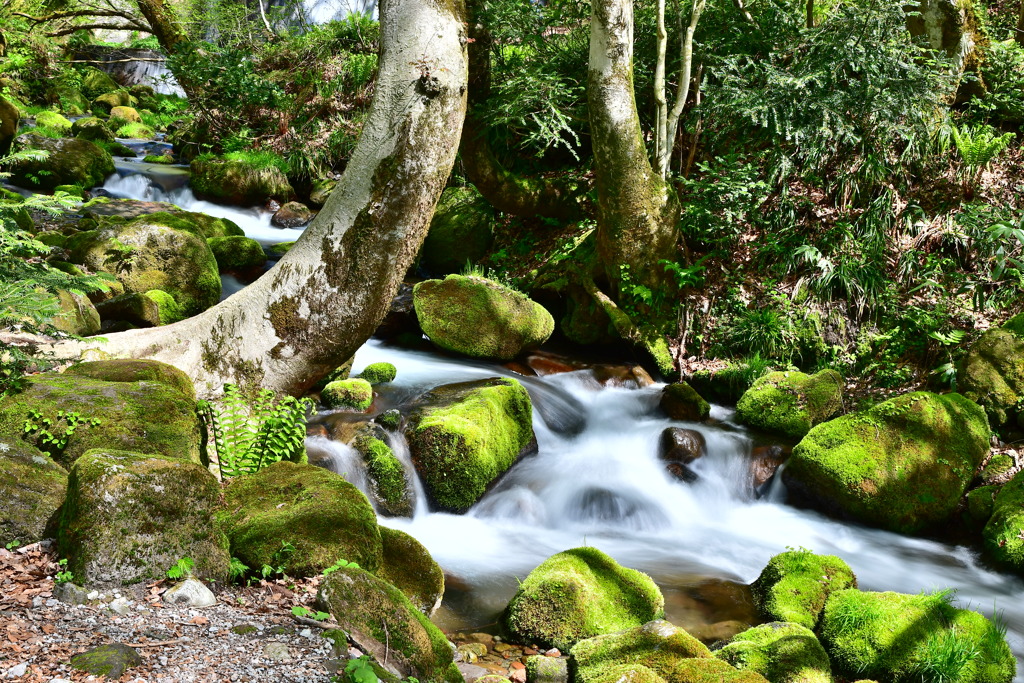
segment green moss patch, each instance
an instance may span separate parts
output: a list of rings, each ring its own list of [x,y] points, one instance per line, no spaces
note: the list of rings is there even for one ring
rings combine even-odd
[[[684,630],[664,620],[655,620],[617,633],[580,640],[570,651],[576,668],[575,683],[610,683],[617,679],[609,678],[609,672],[616,672],[621,675],[634,670],[639,676],[638,681],[659,680],[685,680],[672,677],[677,668],[685,662],[696,660],[707,660],[714,671],[738,671],[713,658],[708,648]]]
[[[856,577],[848,565],[839,557],[828,555],[818,555],[806,550],[782,552],[771,559],[751,587],[756,606],[762,615],[776,621],[794,623],[813,630],[816,626],[828,597],[833,591],[857,587]]]
[[[68,476],[66,471],[38,449],[13,439],[0,440],[0,546],[16,541],[22,544],[32,543],[54,535],[56,530],[56,516],[64,501]]]
[[[372,404],[373,398],[373,392],[370,383],[363,379],[354,378],[348,379],[331,381],[323,389],[321,393],[321,401],[327,408],[350,408],[360,412],[366,412]]]
[[[729,644],[714,653],[716,657],[739,669],[757,672],[773,683],[831,683],[832,679],[830,663],[826,652],[811,630],[798,624],[779,622],[773,622],[747,630],[735,636]]]
[[[80,363],[69,368],[64,372],[64,376],[77,376],[112,382],[131,382],[146,381],[159,382],[176,389],[189,398],[195,399],[195,390],[191,379],[180,369],[160,361],[146,360],[114,359],[116,360],[95,361]]]
[[[703,421],[710,415],[710,404],[700,396],[701,395],[686,382],[677,382],[664,386],[659,405],[666,414],[672,419],[688,421]]]
[[[989,554],[999,562],[1010,567],[1019,572],[1024,572],[1024,516],[1024,474],[1018,473],[1011,481],[1003,486],[990,504],[991,514],[983,530],[985,547]]]
[[[736,406],[736,415],[739,420],[749,425],[795,438],[802,438],[812,427],[829,419],[841,410],[843,381],[839,373],[833,370],[824,370],[813,375],[792,371],[768,373],[760,378],[743,394]]]
[[[985,410],[994,426],[1000,426],[1016,420],[1019,414],[1019,404],[1024,394],[1024,313],[1008,320],[1002,327],[988,330],[974,343],[961,363],[957,374],[958,386],[965,396],[979,403]]]
[[[373,498],[380,513],[389,516],[400,516],[411,517],[413,512],[413,501],[411,489],[406,480],[405,469],[392,450],[380,437],[385,435],[376,433],[380,428],[372,428],[361,430],[351,444],[362,454],[370,480]]]
[[[507,607],[504,620],[507,627],[521,642],[536,643],[566,651],[582,640],[629,629],[662,617],[664,613],[664,598],[655,583],[646,574],[620,565],[607,555],[596,548],[584,547],[561,552],[549,558],[528,575]]]
[[[253,239],[243,236],[208,237],[207,242],[215,256],[220,272],[249,270],[263,266],[267,261],[266,255],[260,243]]]
[[[381,526],[379,529],[383,546],[383,564],[377,575],[400,589],[417,609],[430,616],[439,606],[444,592],[444,575],[442,569],[433,559],[425,547],[411,536],[399,530]]]
[[[379,362],[368,365],[359,373],[358,377],[363,379],[373,385],[392,382],[395,378],[397,374],[397,370],[393,364],[386,362]]]

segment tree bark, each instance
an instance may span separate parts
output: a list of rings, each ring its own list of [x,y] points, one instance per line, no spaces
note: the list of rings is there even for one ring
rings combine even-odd
[[[574,220],[583,217],[579,203],[582,192],[560,181],[519,176],[505,168],[496,157],[486,136],[488,125],[481,115],[482,107],[490,96],[491,84],[491,58],[492,38],[478,11],[478,5],[482,5],[482,0],[470,0],[467,4],[470,41],[468,46],[469,62],[469,103],[461,141],[461,154],[467,177],[490,204],[500,211],[523,217],[538,216]]]
[[[1024,0],[1021,0],[1015,34],[1015,41],[1020,45],[1024,45]]]
[[[173,325],[109,335],[107,343],[92,341],[58,345],[52,349],[62,357],[75,357],[90,347],[111,357],[150,358],[170,363],[189,374],[201,395],[215,395],[226,382],[299,394],[354,353],[379,325],[426,233],[433,210],[453,166],[465,112],[467,76],[465,18],[461,0],[440,3],[429,0],[389,0],[381,5],[382,42],[379,74],[369,115],[350,163],[326,205],[284,258],[259,280],[204,313]]]
[[[174,53],[179,45],[187,41],[187,36],[172,8],[163,0],[136,0],[139,9],[151,27],[153,35],[157,38],[160,44],[169,55]]]
[[[632,63],[633,45],[633,0],[593,0],[588,75],[588,94],[598,199],[597,238],[598,252],[609,280],[618,290],[621,277],[620,266],[629,266],[631,280],[654,289],[663,285],[663,269],[657,261],[674,258],[680,205],[670,187],[652,168],[645,145],[635,103]]]

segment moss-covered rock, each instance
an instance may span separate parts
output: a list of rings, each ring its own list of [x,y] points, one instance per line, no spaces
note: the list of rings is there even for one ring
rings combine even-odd
[[[14,439],[0,439],[0,547],[16,540],[22,544],[32,543],[54,535],[57,527],[56,516],[64,500],[68,476],[66,471],[47,456],[34,447]]]
[[[739,669],[757,672],[773,683],[831,683],[832,679],[830,663],[827,654],[811,630],[798,624],[779,622],[772,622],[745,631],[735,636],[729,644],[714,653],[716,657]]]
[[[376,416],[374,420],[376,423],[385,429],[390,430],[396,430],[400,428],[402,423],[402,413],[397,409],[390,409]]]
[[[295,193],[284,174],[275,167],[258,168],[245,161],[229,161],[221,159],[198,158],[191,162],[191,186],[197,197],[216,202],[246,206],[261,205],[271,198],[284,203],[293,198]]]
[[[677,677],[680,667],[687,663],[705,662],[712,672],[723,672],[722,676],[703,679],[716,681],[753,680],[748,677],[734,679],[729,672],[740,672],[713,658],[707,647],[684,630],[664,620],[655,620],[622,632],[580,640],[572,649],[571,653],[575,666],[574,683],[611,683],[622,679],[641,683],[660,681],[701,681],[702,679]],[[701,668],[693,669],[691,663],[685,668],[692,674]]]
[[[124,106],[129,107],[135,105],[136,101],[127,90],[121,89],[105,93],[93,99],[92,104],[92,112],[97,115],[108,116],[115,107]]]
[[[490,280],[471,276],[450,275],[443,280],[428,280],[416,284],[413,291],[413,300],[417,318],[424,333],[440,348],[478,358],[510,360],[524,350],[536,347],[548,339],[554,329],[554,321],[546,309],[522,294]]]
[[[753,380],[749,368],[743,363],[730,363],[726,367],[714,370],[701,370],[696,372],[690,377],[689,382],[702,396],[715,403],[728,404],[735,404],[746,390],[751,386]]]
[[[55,193],[63,192],[76,198],[80,199],[84,199],[85,195],[85,189],[78,185],[59,185],[54,190]]]
[[[345,632],[390,673],[403,679],[411,676],[425,683],[463,683],[463,677],[454,663],[452,649],[443,633],[394,586],[361,569],[343,568],[328,575],[321,584],[317,599],[322,609],[335,616],[341,629]]]
[[[321,392],[321,401],[327,408],[350,408],[362,412],[367,411],[372,404],[373,398],[372,386],[365,379],[353,378],[354,379],[335,380],[328,383]]]
[[[975,403],[958,394],[938,395],[926,392],[914,392],[883,402],[866,411],[847,415],[814,427],[795,448],[783,475],[788,487],[820,507],[857,520],[902,533],[914,533],[950,518],[989,447],[989,427],[984,411]]]
[[[147,155],[143,158],[144,163],[166,165],[170,165],[174,163],[174,157],[170,154],[162,154],[160,155]]]
[[[740,398],[736,407],[736,416],[742,423],[795,438],[801,438],[814,426],[831,418],[841,410],[843,381],[841,375],[833,370],[823,370],[813,375],[793,371],[773,372],[759,378]]]
[[[121,223],[143,217],[167,227],[191,233],[204,239],[229,236],[244,236],[244,231],[234,222],[226,218],[221,218],[202,213],[183,211],[174,205],[166,202],[152,202],[128,199],[113,199],[105,197],[99,197],[83,205],[82,210],[85,218],[77,224],[78,230],[91,230],[107,227],[114,223]]]
[[[36,115],[35,120],[37,127],[44,128],[55,131],[61,134],[66,134],[71,132],[72,126],[72,122],[60,114],[52,111],[41,111]]]
[[[995,509],[995,500],[1002,487],[997,485],[980,486],[970,491],[966,496],[966,508],[964,512],[964,518],[968,525],[979,529],[985,526],[992,516]],[[1020,528],[1024,531],[1024,525]]]
[[[114,142],[115,138],[113,133],[102,119],[95,117],[86,117],[73,122],[71,131],[74,136],[85,140],[94,141]]]
[[[174,458],[106,449],[92,449],[79,458],[71,469],[58,539],[61,554],[69,559],[68,568],[77,580],[87,585],[131,584],[166,577],[166,570],[181,558],[190,557],[195,565],[194,574],[199,578],[222,580],[227,579],[229,559],[226,539],[214,524],[214,511],[220,503],[220,488],[215,477],[201,465]]]
[[[686,382],[676,382],[665,386],[662,393],[659,404],[663,411],[672,419],[688,421],[703,421],[710,415],[710,404],[705,400]]]
[[[120,87],[109,75],[97,68],[92,66],[86,66],[80,70],[82,78],[81,81],[81,91],[87,97],[93,99],[103,94],[121,89]]]
[[[102,676],[110,680],[118,680],[128,669],[143,664],[143,659],[133,647],[120,643],[110,643],[93,648],[85,652],[72,656],[69,662],[72,668],[97,676]]]
[[[108,119],[111,127],[115,130],[128,123],[143,123],[141,116],[135,108],[128,106],[116,106],[111,109]]]
[[[383,547],[383,564],[377,575],[400,589],[415,607],[428,616],[434,613],[440,605],[444,591],[444,574],[441,568],[433,559],[425,547],[410,535],[398,530],[379,526]]]
[[[819,634],[836,672],[854,678],[866,676],[895,683],[925,680],[954,680],[966,683],[1009,683],[1015,676],[1016,661],[999,628],[979,613],[953,607],[945,594],[916,595],[865,592],[850,589],[835,592],[830,596],[823,612]]]
[[[315,215],[311,210],[302,203],[301,202],[287,202],[271,217],[271,223],[276,226],[284,228],[298,228],[309,224]]]
[[[528,656],[525,663],[527,679],[530,683],[569,683],[570,679],[567,660],[559,657],[549,657],[542,655]]]
[[[123,329],[125,323],[133,327],[155,327],[161,324],[159,305],[156,301],[142,293],[136,292],[129,292],[100,302],[96,307],[98,313],[104,324],[104,331]]]
[[[365,496],[341,476],[320,467],[283,461],[264,468],[255,474],[234,478],[224,491],[224,509],[217,515],[230,540],[232,554],[251,568],[283,565],[289,575],[299,577],[316,575],[341,559],[352,562],[371,572],[377,572],[382,562],[382,543],[374,512]],[[294,553],[281,553],[282,544],[294,545]]]
[[[537,643],[567,651],[582,640],[637,627],[664,616],[664,599],[656,584],[644,573],[621,566],[610,557],[596,548],[584,547],[561,552],[549,558],[530,573],[522,583],[506,609],[504,621],[507,628],[520,642]]]
[[[409,418],[405,431],[414,463],[433,502],[443,510],[460,513],[467,510],[482,497],[488,487],[522,455],[536,446],[532,426],[532,406],[528,393],[518,381],[509,377],[440,386],[422,396]]]
[[[997,561],[1019,572],[1024,572],[1024,474],[1019,473],[1000,489],[991,505],[991,514],[984,528],[983,534],[986,551]]]
[[[154,290],[161,290],[172,296],[185,316],[194,315],[217,303],[220,299],[221,282],[215,258],[195,222],[184,216],[160,212],[142,216],[127,222],[106,221],[97,229],[80,232],[71,237],[67,244],[72,262],[108,272],[115,276],[128,293],[144,293]]]
[[[90,106],[89,99],[81,92],[75,79],[59,76],[47,86],[47,98],[49,102],[54,102],[61,112],[68,116],[80,116],[86,113]]]
[[[386,436],[379,427],[371,426],[360,430],[352,444],[363,457],[371,487],[371,494],[377,509],[382,515],[412,517],[414,505],[413,491],[406,479],[404,467],[385,440]]]
[[[21,115],[17,107],[2,96],[0,96],[0,156],[6,156],[9,151],[18,131]]]
[[[333,189],[337,186],[337,181],[332,179],[320,179],[314,182],[309,195],[310,203],[314,208],[320,208],[324,206]]]
[[[173,296],[162,290],[149,290],[143,294],[154,301],[158,307],[158,314],[161,325],[165,325],[180,321],[186,317],[183,312],[181,307],[175,300]]]
[[[365,380],[373,385],[392,382],[397,375],[397,369],[393,364],[386,362],[377,362],[367,366],[359,373],[358,377]]]
[[[1001,479],[1017,465],[1015,459],[1006,453],[994,453],[979,474],[980,478],[983,482],[990,482]]]
[[[1017,421],[1020,414],[1019,405],[1024,395],[1024,313],[1012,318],[1001,327],[988,330],[972,345],[957,372],[958,387],[966,397],[980,404],[989,416],[991,424],[996,427]]]
[[[751,587],[755,604],[762,615],[772,620],[798,624],[812,630],[816,628],[820,615],[829,596],[833,591],[857,587],[856,577],[848,565],[839,557],[828,555],[818,555],[806,550],[796,550],[778,554],[771,559]]]
[[[196,397],[193,383],[189,376],[176,367],[159,361],[149,360],[114,359],[79,363],[70,367],[64,372],[64,376],[85,377],[110,382],[126,382],[130,383],[142,381],[158,382],[176,389],[191,400]]]
[[[494,241],[493,229],[496,219],[494,210],[473,186],[445,188],[438,202],[421,253],[421,262],[429,271],[440,275],[461,272],[469,264],[477,263],[487,256]]]
[[[61,312],[50,321],[54,327],[69,334],[84,336],[96,334],[100,329],[100,316],[92,302],[86,296],[65,290],[59,290],[57,294]]]
[[[115,171],[112,158],[107,152],[90,141],[78,138],[49,138],[28,132],[18,137],[15,142],[20,149],[46,151],[49,155],[44,159],[25,159],[11,166],[12,182],[23,187],[51,192],[59,185],[77,185],[88,188],[100,185]]]
[[[243,236],[210,237],[207,241],[215,257],[220,272],[243,271],[261,267],[266,263],[267,257],[260,243],[251,238]]]

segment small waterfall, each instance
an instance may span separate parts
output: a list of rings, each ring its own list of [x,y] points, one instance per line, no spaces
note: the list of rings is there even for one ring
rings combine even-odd
[[[414,517],[427,514],[429,509],[423,484],[413,463],[408,443],[402,431],[386,431],[386,442],[403,467],[406,481],[411,487],[412,491],[414,508]]]
[[[306,448],[309,462],[341,475],[370,498],[369,484],[365,467],[362,456],[357,450],[349,446],[321,436],[313,436],[306,439]]]

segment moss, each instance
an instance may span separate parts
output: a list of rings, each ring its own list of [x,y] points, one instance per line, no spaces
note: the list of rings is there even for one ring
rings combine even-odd
[[[60,185],[54,188],[54,192],[63,192],[72,196],[80,199],[84,198],[85,190],[79,185]]]
[[[967,504],[965,512],[965,519],[972,526],[979,528],[984,526],[992,516],[995,509],[995,499],[1001,488],[1000,486],[982,486],[969,492],[966,497]]]
[[[64,134],[70,133],[72,126],[72,122],[63,116],[55,112],[49,111],[41,111],[35,117],[37,126],[54,130]]]
[[[219,268],[221,272],[249,270],[263,266],[266,262],[266,255],[261,245],[254,239],[243,236],[230,236],[226,237],[213,237],[206,240],[216,259]]]
[[[547,310],[524,295],[485,278],[450,275],[443,280],[428,280],[416,284],[413,290],[413,303],[421,328],[434,344],[444,349],[472,357],[510,360],[524,350],[538,346],[549,338],[554,328],[554,322]]]
[[[566,651],[582,640],[639,626],[664,615],[664,599],[656,584],[646,574],[621,566],[597,548],[585,547],[561,552],[549,558],[527,576],[508,605],[504,618],[507,627],[521,642],[536,643]]]
[[[373,496],[381,513],[390,516],[402,516],[411,517],[413,512],[413,501],[406,481],[404,467],[386,443],[373,435],[371,431],[364,431],[358,435],[352,445],[362,454],[371,483]]]
[[[1016,463],[1013,457],[1005,453],[994,453],[981,472],[979,477],[984,481],[988,481],[999,477],[1005,474],[1015,467]]]
[[[443,633],[394,586],[361,569],[345,568],[332,573],[323,579],[317,601],[338,620],[339,627],[351,635],[365,651],[379,661],[388,661],[403,677],[412,676],[423,682],[461,683],[463,679],[453,661],[452,649]]]
[[[99,425],[79,428],[68,438],[66,447],[54,457],[62,465],[69,466],[88,449],[104,447],[160,453],[169,457],[199,462],[200,429],[194,401],[178,390],[158,381],[110,382],[64,374],[47,373],[34,376],[23,392],[0,400],[0,434],[12,435],[30,442],[38,436],[34,433],[24,434],[23,425],[31,409],[53,420],[59,411],[78,413],[83,418],[98,418]]]
[[[750,374],[743,364],[734,363],[718,370],[702,370],[695,373],[690,377],[689,382],[701,395],[717,403],[732,404],[737,402],[742,395],[751,384]]]
[[[133,123],[139,124],[143,123],[142,119],[138,112],[135,108],[128,106],[116,106],[111,109],[108,120],[111,128],[116,129],[126,124]]]
[[[275,255],[282,256],[288,252],[295,245],[295,241],[279,243],[271,245],[267,248],[269,252]]]
[[[0,547],[17,540],[22,544],[32,543],[53,535],[57,514],[64,501],[68,475],[66,471],[37,449],[14,439],[0,440]]]
[[[686,382],[677,382],[668,385],[664,388],[660,401],[660,406],[669,417],[676,420],[695,421],[703,421],[710,415],[710,404],[705,400]]]
[[[714,653],[716,657],[739,669],[755,671],[773,683],[831,683],[832,679],[829,659],[823,648],[811,630],[798,624],[779,622],[773,622],[747,630],[735,636],[729,644]]]
[[[111,382],[130,382],[147,381],[158,382],[174,388],[190,399],[195,399],[195,391],[193,383],[189,376],[174,366],[156,360],[140,360],[117,359],[111,360],[86,362],[71,366],[64,372],[64,376],[73,376],[84,377]]]
[[[98,676],[103,676],[112,680],[119,679],[127,669],[143,664],[142,658],[132,647],[119,643],[112,643],[96,647],[86,652],[71,656],[70,663],[72,668]]]
[[[131,106],[135,104],[135,98],[131,96],[127,90],[121,89],[117,89],[100,95],[93,99],[91,108],[93,113],[97,115],[107,116],[115,107],[122,106]]]
[[[675,669],[684,662],[694,660],[706,660],[713,663],[713,667],[722,672],[721,665],[726,666],[725,670],[737,671],[712,657],[708,648],[684,630],[662,620],[656,620],[613,634],[595,637],[579,641],[570,651],[575,667],[574,683],[602,683],[610,680],[606,672],[617,669],[624,673],[635,666],[642,675],[637,681],[648,681],[652,674],[671,680],[678,680],[670,677]]]
[[[376,575],[400,589],[417,609],[428,615],[432,614],[438,607],[444,592],[444,574],[441,568],[433,559],[426,548],[411,536],[401,531],[381,526],[379,529],[383,546],[383,563]]]
[[[374,420],[376,423],[385,429],[390,430],[396,430],[400,428],[402,423],[402,413],[397,409],[391,409],[376,416]]]
[[[34,134],[23,134],[16,139],[22,149],[45,150],[49,155],[44,159],[26,159],[11,166],[12,182],[24,187],[48,192],[61,185],[77,185],[90,188],[101,184],[115,171],[112,159],[108,153],[88,140],[73,138],[53,139]]]
[[[79,70],[82,76],[81,85],[81,90],[86,97],[93,98],[106,93],[119,90],[120,86],[108,75],[104,72],[97,68],[92,66],[86,66]]]
[[[992,513],[985,526],[983,532],[985,547],[990,556],[1020,573],[1024,573],[1024,518],[1024,475],[1018,473],[1011,481],[1002,487],[992,504]]]
[[[957,394],[938,395],[925,392],[915,392],[883,402],[866,411],[847,415],[814,427],[795,448],[784,472],[784,479],[791,489],[820,506],[857,520],[902,533],[913,533],[950,519],[984,455],[988,452],[989,428],[985,414],[977,404]]]
[[[454,512],[464,512],[481,498],[491,483],[507,470],[533,441],[532,408],[529,395],[519,382],[509,377],[439,387],[420,398],[421,406],[411,414],[405,431],[414,463],[433,501],[442,509]]]
[[[146,163],[166,165],[170,165],[174,163],[174,157],[169,154],[164,154],[162,155],[146,155],[143,160]]]
[[[220,488],[215,477],[201,465],[174,458],[106,449],[93,449],[84,454],[71,469],[58,539],[61,555],[69,558],[68,569],[84,584],[129,584],[165,577],[165,571],[183,556],[194,560],[196,577],[217,580],[226,580],[229,562],[226,537],[215,527],[213,514],[220,502]]]
[[[191,162],[191,186],[198,198],[245,206],[262,205],[270,197],[280,202],[285,202],[293,198],[295,193],[284,174],[274,166],[259,168],[244,160],[230,160],[198,158]]]
[[[96,117],[86,117],[75,121],[72,125],[72,134],[79,138],[95,142],[100,141],[111,143],[115,141],[115,136],[103,120]]]
[[[397,370],[393,364],[386,362],[377,362],[367,366],[361,371],[357,377],[361,378],[373,385],[392,382],[395,378],[397,374]]]
[[[945,594],[911,595],[895,593],[874,593],[848,589],[833,593],[826,604],[821,623],[820,636],[837,672],[853,678],[864,676],[895,683],[924,680],[940,680],[935,673],[940,670],[950,679],[966,683],[1008,683],[1014,678],[1016,663],[1003,634],[995,624],[976,612],[953,607]]]
[[[988,330],[972,345],[958,369],[958,387],[966,397],[977,402],[985,409],[993,426],[997,427],[1014,421],[1019,413],[1018,405],[1024,395],[1024,314],[1020,314],[1006,322],[1002,327]]]
[[[366,412],[370,407],[373,400],[373,392],[371,384],[363,379],[354,378],[343,380],[335,380],[326,385],[321,393],[321,401],[327,408],[351,408],[360,412]]]
[[[814,375],[791,371],[770,373],[759,378],[742,396],[736,406],[736,415],[739,420],[749,425],[795,438],[802,438],[812,427],[829,419],[841,410],[843,379],[835,370],[824,370]]]
[[[319,467],[279,461],[254,474],[233,479],[224,491],[224,507],[218,518],[230,540],[232,553],[248,566],[255,568],[279,563],[275,556],[284,543],[291,543],[296,549],[285,562],[288,575],[299,577],[316,575],[340,559],[355,562],[368,571],[376,573],[382,562],[382,543],[374,512],[364,495],[341,476]]]
[[[839,557],[828,555],[818,555],[806,550],[782,552],[771,559],[751,587],[755,603],[761,615],[776,621],[794,623],[812,630],[816,628],[820,615],[829,596],[832,592],[857,586],[856,577],[848,565]]]
[[[171,295],[162,290],[149,290],[143,294],[158,304],[158,313],[161,325],[168,325],[186,318],[180,306]]]
[[[61,312],[51,320],[51,324],[56,328],[67,333],[84,336],[93,335],[100,331],[100,316],[96,308],[86,296],[65,290],[58,290],[57,295]]]
[[[432,273],[441,274],[459,273],[469,263],[478,263],[488,254],[494,239],[493,228],[496,220],[494,210],[474,187],[447,187],[441,195],[434,213],[421,253],[422,264]]]
[[[537,683],[556,683],[568,681],[567,660],[557,657],[549,657],[541,655],[534,655],[526,658],[525,664],[526,668],[527,680]]]

